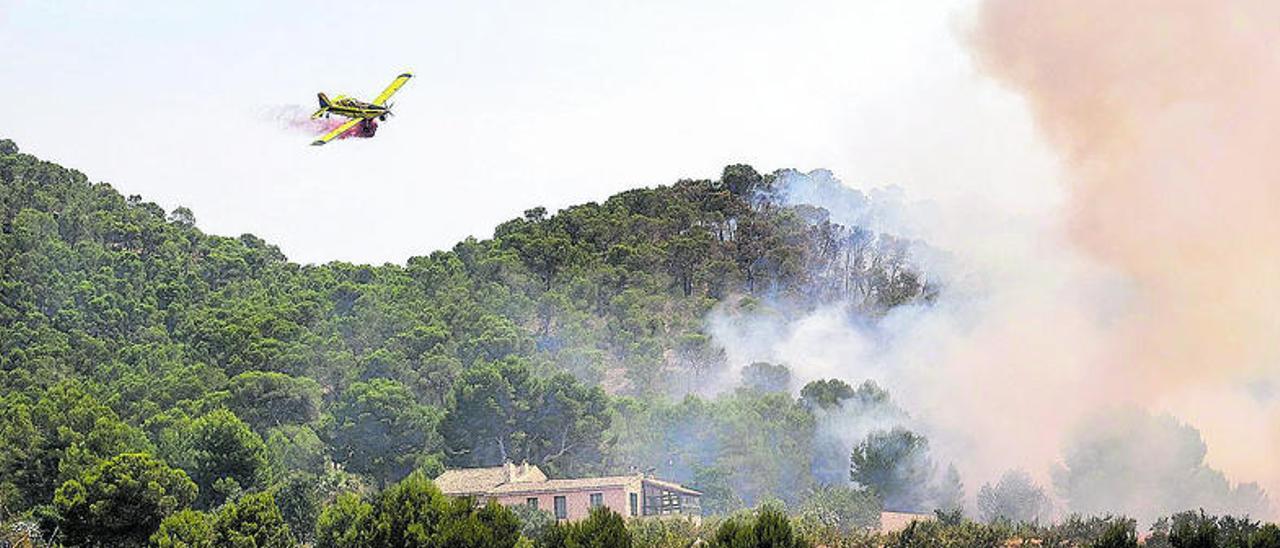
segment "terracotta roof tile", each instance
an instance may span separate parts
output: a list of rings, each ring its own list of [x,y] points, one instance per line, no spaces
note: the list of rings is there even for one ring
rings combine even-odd
[[[501,467],[459,469],[447,470],[434,480],[435,485],[444,493],[454,495],[469,495],[486,493],[506,481],[506,473],[505,468]]]
[[[491,494],[505,494],[580,490],[598,488],[627,486],[637,484],[641,480],[641,476],[636,475],[632,476],[613,476],[571,479],[552,479],[540,482],[523,482],[502,484],[490,490]]]
[[[701,496],[699,492],[674,483],[644,476],[640,474],[569,479],[548,479],[538,467],[530,465],[526,467],[508,465],[495,467],[454,469],[446,471],[433,481],[446,494],[458,496],[508,495],[522,493],[541,493],[559,491],[575,491],[616,487],[640,488],[643,482],[664,489],[688,495]],[[509,473],[513,475],[513,481],[508,481]]]

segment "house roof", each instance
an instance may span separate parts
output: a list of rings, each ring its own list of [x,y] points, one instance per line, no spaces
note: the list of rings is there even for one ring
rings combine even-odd
[[[646,477],[643,481],[656,485],[661,488],[682,493],[687,495],[702,496],[701,492],[688,488],[676,483],[654,478]]]
[[[481,468],[468,468],[447,470],[433,481],[442,492],[452,495],[505,495],[529,493],[543,493],[559,491],[575,491],[616,487],[628,487],[639,488],[642,482],[650,484],[661,489],[677,492],[687,495],[700,496],[700,492],[687,488],[675,483],[648,477],[639,474],[568,479],[549,479],[534,465],[509,465]]]
[[[434,479],[434,483],[443,492],[449,494],[477,494],[486,493],[506,481],[506,473],[504,466],[485,468],[468,468],[447,470]]]
[[[488,492],[491,494],[508,494],[581,490],[611,487],[623,487],[637,483],[642,479],[639,475],[631,476],[612,476],[570,479],[554,479],[538,482],[516,482],[499,485]]]

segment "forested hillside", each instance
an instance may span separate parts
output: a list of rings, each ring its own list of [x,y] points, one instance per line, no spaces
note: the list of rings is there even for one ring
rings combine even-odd
[[[850,321],[872,326],[895,306],[930,306],[939,289],[911,261],[915,243],[831,222],[827,211],[786,198],[792,171],[761,175],[747,165],[728,166],[718,180],[684,180],[550,213],[536,207],[497,227],[492,239],[466,241],[401,265],[295,264],[260,237],[205,235],[188,208],[169,211],[67,168],[21,153],[11,141],[0,140],[0,542],[42,541],[71,546],[629,546],[686,546],[699,537],[713,546],[768,545],[896,546],[991,545],[1019,538],[1049,545],[1136,546],[1135,520],[1073,517],[1047,528],[1052,501],[1024,472],[1014,470],[975,491],[979,524],[962,518],[966,488],[955,468],[933,458],[929,444],[885,390],[862,379],[820,379],[798,386],[788,364],[733,364],[708,329],[709,315],[787,315],[834,307]],[[495,465],[508,460],[536,463],[554,476],[647,471],[700,489],[706,522],[631,520],[602,512],[579,524],[561,527],[545,511],[473,505],[444,497],[428,480],[446,467]],[[1254,521],[1189,512],[1154,521],[1149,546],[1182,546],[1190,538],[1252,546],[1280,546],[1280,529]],[[1214,494],[1242,513],[1265,507],[1266,495],[1253,484],[1233,485],[1204,465],[1199,433],[1170,419],[1134,415],[1135,429],[1163,432],[1201,449],[1168,478],[1193,477],[1196,491]],[[1077,507],[1109,492],[1088,480],[1100,467],[1086,458],[1113,450],[1107,438],[1090,438],[1060,472],[1059,492]],[[880,536],[865,532],[879,522],[881,509],[938,513],[939,521]]]
[[[749,383],[716,397],[696,396],[728,369],[723,353],[704,331],[704,317],[715,306],[753,307],[782,302],[801,308],[842,301],[852,314],[874,318],[895,306],[928,298],[923,275],[910,266],[906,242],[829,222],[820,208],[783,206],[768,197],[775,178],[742,165],[728,166],[719,180],[692,180],[632,191],[551,214],[539,207],[497,227],[492,239],[470,240],[399,265],[295,264],[271,244],[250,234],[231,237],[204,234],[187,208],[168,211],[75,171],[19,152],[14,143],[0,140],[0,290],[0,519],[31,514],[65,528],[84,489],[124,455],[139,473],[180,474],[195,484],[191,496],[174,504],[208,511],[256,492],[273,493],[299,538],[308,538],[319,505],[341,492],[376,489],[422,468],[429,476],[447,465],[470,466],[526,459],[557,475],[650,469],[708,491],[708,508],[728,510],[769,497],[798,501],[828,468],[844,484],[849,452],[823,450],[817,416],[856,393],[844,382],[822,397],[795,398],[785,368],[761,363],[747,369]],[[857,393],[889,401],[883,391],[869,384]]]

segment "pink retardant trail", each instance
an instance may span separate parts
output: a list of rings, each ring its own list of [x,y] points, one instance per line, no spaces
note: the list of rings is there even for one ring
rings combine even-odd
[[[293,130],[317,137],[329,133],[350,119],[339,116],[324,117],[312,119],[311,115],[314,111],[299,105],[280,105],[266,110],[263,117],[277,124],[284,129]],[[334,139],[359,138],[370,137],[362,132],[360,126],[356,125]],[[376,128],[376,121],[369,121]]]

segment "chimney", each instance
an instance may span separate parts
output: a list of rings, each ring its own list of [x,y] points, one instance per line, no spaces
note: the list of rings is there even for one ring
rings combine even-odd
[[[509,461],[504,462],[505,478],[508,483],[514,481],[516,474],[516,468],[514,464]]]

